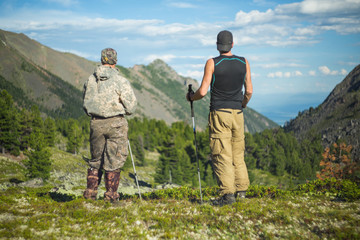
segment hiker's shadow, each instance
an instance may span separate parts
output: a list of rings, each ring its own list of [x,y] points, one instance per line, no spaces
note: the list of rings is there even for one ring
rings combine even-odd
[[[144,181],[140,180],[138,180],[139,186],[142,187],[147,187],[151,188],[152,186],[152,185]],[[134,174],[133,173],[129,173],[129,177],[131,177],[134,181],[135,185],[136,183],[136,179]]]
[[[54,192],[50,192],[49,194],[52,199],[57,202],[69,202],[75,199],[76,197],[73,195],[66,194],[62,193]]]
[[[36,194],[39,197],[49,197],[53,200],[57,202],[69,202],[77,198],[76,197],[76,196],[72,194],[61,193],[57,191],[60,189],[56,187],[47,192],[40,192]]]

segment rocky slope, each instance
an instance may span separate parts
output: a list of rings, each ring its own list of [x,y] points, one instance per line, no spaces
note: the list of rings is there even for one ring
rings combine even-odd
[[[315,108],[311,108],[298,115],[299,116],[284,126],[286,131],[293,131],[296,137],[300,139],[304,138],[307,134],[321,134],[322,141],[324,146],[329,146],[339,140],[344,140],[347,144],[351,144],[353,147],[353,159],[359,162],[360,156],[360,64],[352,70],[342,82],[338,84],[321,105]]]

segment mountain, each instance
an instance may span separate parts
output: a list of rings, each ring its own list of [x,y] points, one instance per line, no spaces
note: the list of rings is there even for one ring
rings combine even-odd
[[[360,64],[347,75],[343,81],[336,86],[322,104],[315,108],[311,108],[299,114],[296,118],[285,124],[284,128],[287,132],[292,131],[298,139],[302,139],[309,134],[321,134],[322,142],[324,146],[329,146],[339,140],[344,140],[348,145],[352,145],[353,149],[352,154],[355,161],[359,162],[360,156]]]
[[[1,44],[7,46],[13,52],[15,51],[22,55],[25,60],[34,64],[48,71],[81,90],[83,86],[84,82],[93,71],[96,65],[96,63],[70,53],[63,53],[52,49],[43,45],[36,41],[29,38],[25,35],[0,30],[0,34]],[[0,54],[4,57],[8,55]]]
[[[45,46],[29,38],[25,35],[0,30],[0,83],[1,89],[5,89],[11,94],[18,105],[27,107],[35,104],[39,105],[41,111],[48,115],[55,117],[78,117],[83,114],[82,107],[82,88],[84,83],[98,63],[90,61],[70,53],[62,53]],[[178,121],[185,121],[191,124],[190,105],[185,99],[188,84],[192,84],[195,91],[199,85],[196,80],[181,76],[163,61],[156,60],[148,65],[136,65],[130,68],[117,66],[120,71],[131,83],[139,102],[135,116],[152,118],[163,120],[169,124]],[[245,130],[252,133],[261,131],[267,128],[277,127],[277,124],[249,107],[245,112]],[[199,129],[205,129],[207,124],[209,97],[209,93],[204,99],[194,103],[196,123]]]
[[[81,93],[77,88],[63,80],[49,71],[35,64],[17,50],[11,47],[9,43],[13,40],[6,37],[5,33],[0,31],[0,89],[5,89],[12,95],[15,101],[19,106],[29,108],[33,105],[38,105],[41,111],[48,115],[56,117],[78,117],[82,115],[82,100]],[[29,48],[31,48],[31,44],[29,44]]]

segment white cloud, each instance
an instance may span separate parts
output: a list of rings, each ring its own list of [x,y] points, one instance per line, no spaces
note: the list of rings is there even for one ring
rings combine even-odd
[[[283,77],[283,73],[279,71],[274,73],[275,77]]]
[[[251,78],[257,78],[261,77],[261,74],[255,72],[251,72]]]
[[[306,14],[314,14],[312,15],[321,14],[328,14],[330,13],[335,14],[339,14],[343,12],[354,12],[356,13],[360,8],[360,1],[358,0],[344,0],[340,1],[336,0],[305,0],[299,4],[299,8],[301,13]]]
[[[323,74],[327,75],[331,74],[332,71],[326,66],[320,66],[319,69]]]
[[[302,72],[298,71],[295,71],[294,75],[297,76],[302,76],[303,75]]]
[[[263,11],[254,10],[249,12],[239,11],[233,21],[213,23],[203,22],[191,24],[173,23],[168,24],[162,20],[156,19],[121,19],[97,17],[97,18],[82,16],[69,11],[57,11],[53,10],[35,11],[28,9],[21,9],[10,18],[0,19],[0,28],[19,31],[54,30],[58,31],[65,30],[76,32],[92,30],[103,33],[108,33],[137,34],[138,38],[147,37],[164,37],[163,41],[169,43],[170,41],[181,42],[193,40],[205,46],[214,46],[216,41],[214,38],[219,30],[226,28],[231,30],[234,35],[235,44],[246,45],[268,45],[278,47],[313,44],[320,41],[316,38],[321,32],[333,30],[343,34],[360,33],[360,16],[355,10],[360,10],[360,0],[350,0],[340,1],[306,0],[302,2],[289,4],[281,4],[274,8]],[[176,1],[168,1],[167,5],[186,8],[197,7],[191,3]],[[69,5],[77,4],[77,0],[46,0],[54,2],[62,2]],[[351,15],[339,14],[333,10],[337,8],[349,12]],[[319,17],[316,13],[318,12],[322,13]],[[324,10],[320,6],[325,5]],[[352,8],[348,6],[351,2]]]
[[[176,8],[197,8],[197,6],[193,4],[184,2],[172,2],[168,3],[168,5]]]
[[[250,11],[249,13],[244,12],[241,10],[236,14],[235,21],[237,25],[245,26],[251,23],[252,24],[263,24],[269,22],[269,20],[273,19],[276,17],[273,11],[274,10],[269,9],[265,12],[261,12],[257,10]]]
[[[335,31],[341,34],[355,34],[360,33],[360,0],[346,0],[342,1],[334,0],[303,0],[305,1],[288,4],[279,4],[276,8],[263,11],[253,10],[249,12],[245,12],[241,10],[236,14],[235,20],[232,26],[239,29],[238,34],[234,34],[241,44],[260,44],[258,45],[284,46],[314,44],[320,42],[315,37],[325,31]]]
[[[317,26],[307,26],[305,27],[300,27],[295,29],[294,33],[295,35],[306,36],[314,36],[319,34],[321,30],[321,27]]]
[[[267,76],[269,78],[275,78],[275,74],[273,73],[268,73]]]
[[[204,72],[202,71],[193,71],[189,70],[184,73],[180,73],[180,75],[196,79],[200,81],[201,81]]]
[[[157,55],[153,54],[151,55],[150,55],[144,58],[145,61],[147,62],[151,62],[157,59],[160,59],[168,63],[168,62],[172,62],[170,61],[176,58],[176,56],[171,54],[165,55]]]
[[[204,69],[205,63],[200,63],[202,64],[189,64],[181,65],[186,67],[188,68],[197,69]]]
[[[282,73],[284,72],[278,71],[276,72],[274,72],[267,74],[267,77],[272,78],[282,78],[284,74]]]
[[[324,22],[324,25],[320,27],[322,30],[329,31],[335,31],[341,34],[355,34],[360,32],[360,19],[342,18],[329,18],[327,22]]]
[[[272,68],[270,69],[276,68],[280,68],[297,67],[304,67],[304,65],[295,63],[269,63],[265,64],[261,64],[257,67],[265,68],[263,69],[267,69]]]
[[[312,70],[310,70],[309,73],[310,76],[316,76],[316,71]]]
[[[285,78],[298,77],[303,76],[302,72],[297,70],[293,72],[284,72],[280,71],[268,73],[267,76],[269,78]]]
[[[321,72],[326,75],[329,75],[331,73],[330,69],[326,66],[320,66],[319,68],[320,72]]]
[[[319,68],[320,72],[324,74],[325,75],[346,75],[347,73],[348,72],[344,69],[339,70],[341,71],[335,70],[331,70],[326,66],[320,66]]]

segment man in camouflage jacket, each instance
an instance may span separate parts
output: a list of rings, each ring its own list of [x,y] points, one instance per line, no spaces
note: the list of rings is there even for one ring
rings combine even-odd
[[[96,68],[94,72],[89,78],[84,85],[83,106],[86,113],[91,116],[90,133],[90,142],[91,158],[89,162],[89,166],[87,178],[87,187],[84,193],[84,197],[88,199],[96,199],[98,186],[101,180],[102,169],[105,169],[105,183],[106,191],[103,197],[107,200],[114,201],[118,200],[119,196],[117,192],[120,178],[120,169],[125,163],[128,153],[128,123],[124,116],[132,114],[134,112],[137,102],[134,92],[128,80],[120,75],[119,70],[115,67],[117,60],[117,54],[115,49],[107,48],[101,51],[101,65]]]

